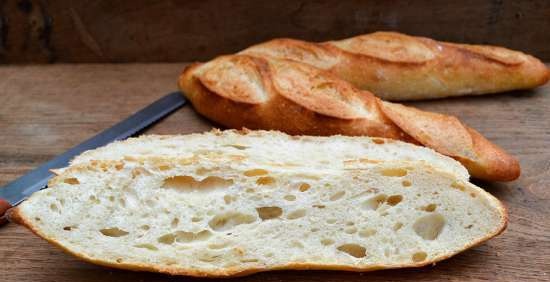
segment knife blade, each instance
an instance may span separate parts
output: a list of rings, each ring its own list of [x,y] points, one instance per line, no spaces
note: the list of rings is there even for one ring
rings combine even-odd
[[[174,92],[161,98],[122,121],[74,147],[51,160],[34,169],[12,182],[0,188],[0,224],[6,223],[5,213],[8,209],[18,204],[28,197],[33,193],[46,187],[48,181],[53,175],[50,169],[65,167],[73,157],[87,150],[93,149],[107,144],[113,141],[125,139],[135,134],[184,105],[187,102],[181,92]]]

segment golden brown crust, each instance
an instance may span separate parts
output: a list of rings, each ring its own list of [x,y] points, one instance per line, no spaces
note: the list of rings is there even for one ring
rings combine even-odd
[[[286,60],[263,58],[246,55],[221,56],[205,64],[195,64],[185,69],[179,80],[180,87],[198,112],[220,124],[232,128],[270,129],[283,131],[290,134],[331,135],[339,134],[355,136],[364,135],[397,139],[413,143],[419,143],[458,160],[467,167],[472,176],[487,180],[508,181],[519,178],[519,164],[514,158],[454,117],[422,111],[401,105],[383,102],[369,92],[359,90],[330,73],[308,65]],[[203,84],[205,74],[212,80],[216,80],[216,88]],[[219,67],[231,65],[231,69]]]
[[[532,88],[545,84],[550,77],[550,72],[542,62],[527,54],[495,46],[457,44],[437,41],[427,38],[410,36],[393,32],[378,32],[337,41],[314,43],[288,39],[277,39],[253,46],[240,53],[294,60],[326,70],[364,90],[371,91],[381,98],[387,100],[413,100],[465,95],[474,95]]]
[[[493,196],[481,189],[475,189],[471,186],[465,186],[464,189],[468,189],[468,193],[483,194],[483,198],[490,202],[497,210],[501,218],[497,228],[493,231],[480,239],[473,241],[454,251],[445,253],[440,255],[434,259],[416,263],[409,263],[393,265],[375,265],[361,266],[313,263],[309,263],[296,261],[270,267],[259,267],[255,268],[247,267],[230,267],[208,271],[165,265],[127,262],[120,262],[103,260],[99,258],[95,258],[73,250],[59,242],[54,238],[46,234],[28,218],[22,213],[20,207],[16,207],[10,210],[9,214],[9,220],[24,226],[40,237],[57,247],[66,253],[74,256],[84,261],[98,265],[115,268],[136,271],[146,271],[164,273],[174,275],[182,275],[200,277],[235,277],[248,275],[260,272],[282,270],[333,270],[363,272],[385,269],[390,269],[410,267],[420,267],[432,264],[449,258],[463,251],[478,245],[500,234],[506,229],[508,222],[508,215],[506,207]],[[87,163],[68,168],[63,174],[52,179],[52,184],[61,181],[66,175],[70,175],[74,171],[90,168]],[[119,161],[97,161],[91,166],[95,169],[116,165]],[[454,178],[454,176],[450,175],[448,176]]]
[[[197,111],[216,122],[231,128],[274,129],[293,134],[326,135],[342,134],[347,135],[367,135],[409,140],[406,135],[382,114],[374,96],[368,92],[358,90],[341,80],[310,66],[289,61],[270,60],[243,55],[223,56],[211,62],[203,65],[196,64],[186,68],[180,77],[179,84]],[[262,82],[259,87],[242,85],[250,83],[251,79],[240,78],[239,88],[228,86],[236,82],[224,72],[217,72],[218,84],[226,84],[223,89],[229,89],[222,95],[201,83],[203,74],[207,73],[213,78],[213,69],[219,64],[225,65],[227,61],[240,62],[246,61],[246,69],[252,63],[256,63],[257,72],[262,74]],[[232,69],[239,73],[244,73],[235,62]],[[255,97],[263,97],[263,103],[253,103],[259,99]],[[250,92],[246,94],[241,93],[243,88]],[[252,97],[247,102],[242,97]]]
[[[477,178],[494,181],[510,181],[519,177],[520,173],[520,167],[518,161],[496,145],[489,141],[475,130],[465,125],[455,117],[441,114],[422,111],[411,107],[387,102],[382,102],[383,110],[389,118],[408,134],[420,143],[441,153],[452,157],[458,160],[467,168],[471,175]]]

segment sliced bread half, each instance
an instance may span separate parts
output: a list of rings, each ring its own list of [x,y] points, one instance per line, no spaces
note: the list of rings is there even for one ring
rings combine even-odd
[[[229,161],[240,160],[234,164],[245,167],[257,165],[285,167],[289,169],[304,166],[318,169],[329,167],[333,169],[353,168],[369,166],[384,161],[413,161],[424,162],[437,169],[453,174],[462,179],[468,180],[469,176],[468,172],[460,163],[449,157],[440,154],[431,149],[391,139],[381,138],[338,136],[325,137],[303,136],[291,136],[277,131],[221,130],[213,130],[205,133],[173,136],[165,135],[147,135],[136,138],[131,138],[125,141],[112,143],[104,147],[86,152],[75,158],[71,163],[75,165],[93,160],[121,160],[140,156],[155,157],[175,156],[188,158],[211,155],[221,160]]]
[[[12,211],[11,219],[26,226],[41,237],[82,259],[96,264],[131,270],[142,270],[193,276],[232,276],[279,269],[325,269],[359,271],[428,265],[449,257],[499,234],[506,226],[507,216],[503,205],[488,193],[454,174],[441,171],[423,162],[385,161],[362,167],[342,168],[306,166],[264,166],[259,162],[249,167],[234,165],[245,160],[220,161],[219,155],[211,153],[200,156],[157,156],[153,154],[116,160],[80,162],[64,171],[50,182],[50,188],[38,192]],[[278,161],[282,154],[274,154],[272,158]]]

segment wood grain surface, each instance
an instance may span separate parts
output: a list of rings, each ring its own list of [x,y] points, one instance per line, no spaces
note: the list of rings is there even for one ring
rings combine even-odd
[[[469,43],[501,45],[533,54],[546,61],[550,61],[550,39],[547,32],[550,22],[550,0],[517,1],[513,0],[464,0],[458,1],[412,0],[300,0],[260,1],[232,0],[223,1],[215,0],[160,1],[110,0],[78,1],[66,0],[1,0],[0,5],[0,63],[93,62],[176,62],[208,59],[218,54],[235,52],[252,44],[276,37],[291,37],[317,41],[342,38],[380,30],[394,30],[443,40]]]
[[[414,103],[422,108],[456,115],[519,158],[523,173],[519,180],[509,183],[477,183],[504,202],[510,210],[510,225],[504,233],[486,243],[433,266],[421,268],[362,273],[351,273],[331,271],[287,271],[264,273],[236,279],[244,281],[430,281],[439,280],[464,281],[550,281],[550,85],[534,91],[508,93],[478,97],[460,98]],[[108,127],[168,92],[176,89],[176,78],[184,64],[130,64],[126,65],[72,65],[0,67],[0,185],[5,184],[74,145]],[[109,269],[85,263],[63,253],[18,225],[10,224],[0,228],[0,281],[194,281],[199,279]],[[213,127],[210,123],[195,114],[188,105],[149,129],[148,133],[174,134],[204,131]]]

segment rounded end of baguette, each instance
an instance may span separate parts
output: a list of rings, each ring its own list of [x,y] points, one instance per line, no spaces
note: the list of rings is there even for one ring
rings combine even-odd
[[[476,161],[465,159],[457,158],[468,170],[473,177],[490,181],[513,181],[520,177],[521,171],[519,161],[495,144],[492,143],[475,130],[466,126],[467,130],[471,136],[475,152],[477,157]]]
[[[518,161],[512,156],[496,145],[492,143],[472,128],[465,125],[455,117],[441,114],[422,111],[417,109],[398,104],[386,102],[381,102],[382,108],[386,115],[404,131],[425,146],[429,147],[442,154],[453,157],[464,165],[473,177],[485,180],[494,181],[511,181],[517,179],[520,174],[520,166]],[[437,139],[431,136],[439,136]]]
[[[536,65],[535,63],[533,69],[533,73],[537,74],[534,80],[534,86],[532,87],[536,87],[544,85],[550,80],[550,69],[543,63],[539,60],[535,58],[532,59],[536,60]]]

